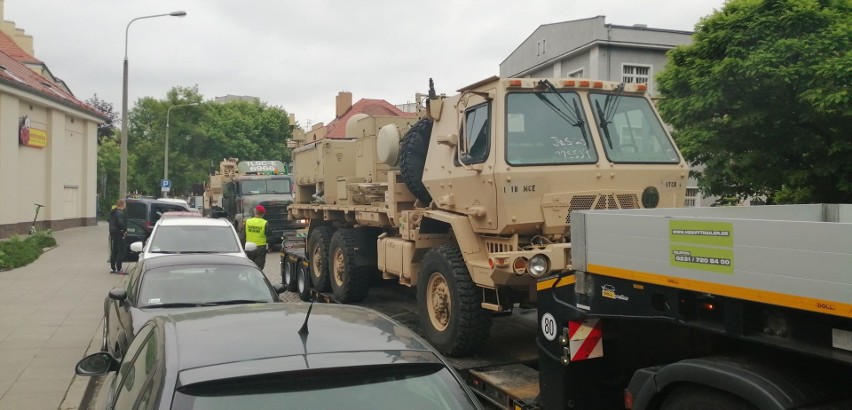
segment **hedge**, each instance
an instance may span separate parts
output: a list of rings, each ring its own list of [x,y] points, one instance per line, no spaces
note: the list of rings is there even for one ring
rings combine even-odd
[[[27,236],[22,239],[19,236],[13,237],[8,240],[0,242],[0,269],[12,269],[26,265],[34,261],[43,253],[43,249],[56,246],[56,242],[52,235],[52,231],[48,230],[37,231],[34,235]]]

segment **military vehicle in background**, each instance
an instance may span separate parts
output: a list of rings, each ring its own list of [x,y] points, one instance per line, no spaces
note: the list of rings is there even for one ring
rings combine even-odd
[[[287,208],[291,219],[310,221],[305,251],[285,252],[281,262],[291,289],[331,290],[335,299],[344,303],[362,301],[377,275],[416,289],[419,318],[427,339],[446,356],[458,356],[473,353],[488,336],[493,313],[509,314],[514,307],[536,303],[536,279],[571,269],[570,215],[574,210],[674,207],[683,206],[688,169],[648,96],[646,85],[572,79],[490,78],[464,88],[456,96],[437,95],[430,80],[429,94],[423,96],[419,118],[355,115],[347,122],[345,139],[293,140],[295,202]]]
[[[267,230],[267,242],[272,245],[279,245],[283,234],[288,231],[306,227],[304,221],[292,220],[287,219],[287,206],[293,202],[293,178],[286,173],[286,166],[280,161],[240,161],[236,158],[228,158],[220,162],[219,172],[211,175],[205,187],[203,212],[205,216],[229,219],[238,229],[244,219],[252,218],[256,205],[262,205],[266,210],[265,218],[269,223]]]

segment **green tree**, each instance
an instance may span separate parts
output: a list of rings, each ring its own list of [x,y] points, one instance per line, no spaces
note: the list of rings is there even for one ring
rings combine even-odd
[[[115,125],[118,119],[117,114],[114,110],[113,104],[106,101],[102,100],[96,94],[91,98],[87,99],[85,102],[106,116],[106,121],[98,124],[97,136],[99,145],[105,140],[115,138],[115,134],[116,130]]]
[[[687,161],[706,166],[698,175],[701,189],[710,195],[744,197],[764,195],[773,203],[852,202],[852,107],[850,103],[852,71],[852,19],[849,0],[730,0],[723,8],[699,22],[691,45],[679,47],[669,53],[669,66],[658,76],[658,85],[663,97],[659,105],[663,118],[676,129],[674,135]]]
[[[100,195],[99,206],[99,212],[101,217],[108,215],[112,205],[117,201],[118,196],[120,165],[120,148],[118,143],[114,140],[106,139],[98,147],[98,152],[97,169],[98,179],[97,184]]]
[[[163,175],[164,149],[167,111],[169,107],[192,103],[201,104],[172,110],[169,116],[169,178],[172,182],[172,196],[188,195],[193,184],[201,184],[207,180],[211,168],[216,167],[223,158],[234,157],[246,160],[286,160],[290,157],[285,142],[291,135],[287,112],[281,108],[259,103],[238,101],[226,103],[203,103],[203,97],[196,87],[175,87],[167,93],[165,100],[159,100],[149,97],[139,99],[130,113],[129,142],[129,190],[149,195],[159,195],[159,182]]]

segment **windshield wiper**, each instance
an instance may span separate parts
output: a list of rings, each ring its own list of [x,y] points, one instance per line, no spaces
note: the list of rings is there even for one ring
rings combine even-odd
[[[595,105],[599,116],[601,120],[600,127],[602,130],[606,139],[610,149],[613,149],[611,138],[608,127],[609,121],[607,121],[605,114],[603,110],[600,105],[599,101],[595,101]]]
[[[204,303],[203,306],[211,306],[224,305],[241,304],[264,303],[268,303],[268,301],[262,300],[237,299],[236,299],[234,300],[230,300],[211,302]]]
[[[585,124],[579,107],[575,99],[573,102],[573,111],[574,119],[553,104],[553,102],[542,94],[536,93],[536,96],[550,108],[571,125],[579,128],[585,143],[586,147],[589,147],[588,137],[585,130]],[[568,102],[549,80],[544,79],[539,82],[545,86],[560,99],[561,102],[566,109],[571,110],[572,108]]]
[[[206,306],[203,304],[198,303],[178,302],[173,303],[153,304],[139,307],[141,309],[165,308],[193,307]]]
[[[175,251],[159,250],[153,250],[149,252],[151,253],[164,254],[175,254],[179,252]]]
[[[180,251],[177,253],[184,254],[206,254],[219,253],[223,253],[227,252],[230,253],[234,253],[239,252],[239,250],[233,251],[213,251],[209,250],[205,251],[199,250],[195,250],[197,251]]]

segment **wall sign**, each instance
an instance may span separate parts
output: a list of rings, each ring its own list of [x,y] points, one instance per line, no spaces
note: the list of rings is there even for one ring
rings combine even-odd
[[[47,146],[47,132],[44,130],[31,128],[31,119],[27,116],[20,117],[19,126],[19,145],[34,147],[39,148],[43,148]]]

